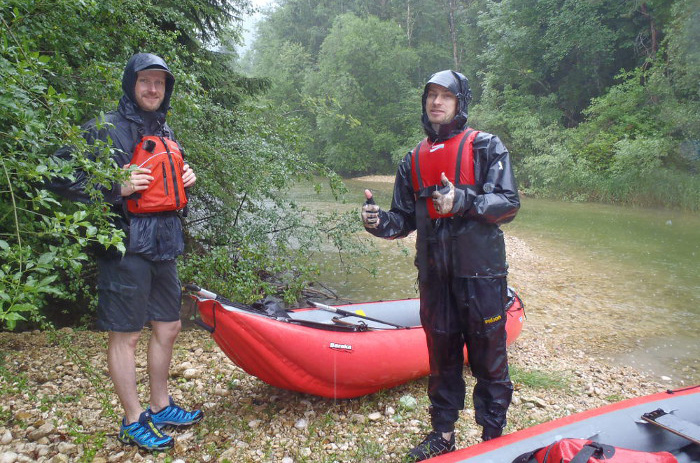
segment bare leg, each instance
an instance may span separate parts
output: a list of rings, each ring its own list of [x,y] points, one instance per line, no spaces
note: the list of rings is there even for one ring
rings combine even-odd
[[[152,332],[148,349],[148,366],[150,386],[150,405],[152,412],[157,412],[169,405],[168,383],[170,363],[172,358],[173,346],[181,328],[181,323],[179,320],[174,322],[151,322]]]
[[[118,397],[124,409],[127,424],[138,421],[140,415],[143,410],[139,401],[138,396],[136,382],[136,369],[135,354],[140,332],[116,332],[110,331],[108,339],[108,369]]]

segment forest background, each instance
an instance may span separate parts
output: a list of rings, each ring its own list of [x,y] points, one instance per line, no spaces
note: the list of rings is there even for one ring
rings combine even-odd
[[[177,76],[169,119],[198,177],[186,223],[187,251],[179,266],[182,281],[206,281],[209,288],[246,303],[273,294],[292,304],[314,283],[318,271],[308,252],[334,246],[339,256],[368,251],[356,213],[308,213],[287,194],[297,182],[311,182],[318,192],[344,200],[343,177],[394,173],[397,162],[423,137],[419,121],[422,86],[433,72],[451,67],[467,75],[475,98],[470,107],[470,126],[499,135],[509,149],[523,194],[572,201],[593,201],[699,211],[700,203],[700,0],[279,0],[264,12],[254,44],[240,57],[241,24],[255,10],[247,0],[0,0],[0,326],[4,329],[23,329],[56,323],[89,326],[94,312],[95,247],[114,246],[123,250],[122,233],[112,228],[100,194],[100,186],[123,178],[123,172],[109,161],[109,146],[85,147],[79,124],[116,107],[124,65],[133,52],[146,51],[162,55]],[[92,203],[67,203],[42,187],[54,175],[70,176],[77,167],[89,173]],[[64,145],[74,145],[78,154],[71,163],[58,163],[50,154]]]

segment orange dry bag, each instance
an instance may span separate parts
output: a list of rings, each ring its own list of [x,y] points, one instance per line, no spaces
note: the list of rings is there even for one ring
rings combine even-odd
[[[515,459],[512,463],[678,463],[677,459],[670,452],[648,452],[632,450],[599,443],[584,439],[564,438],[547,446],[524,454]]]

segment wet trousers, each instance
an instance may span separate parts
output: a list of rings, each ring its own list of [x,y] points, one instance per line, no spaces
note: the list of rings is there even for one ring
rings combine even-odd
[[[506,346],[506,322],[505,305],[507,301],[507,285],[505,277],[491,278],[466,278],[434,279],[420,282],[421,320],[427,339],[430,363],[428,393],[431,404],[430,412],[433,429],[440,432],[452,432],[459,415],[465,404],[466,384],[463,377],[464,361],[464,348],[466,345],[471,373],[477,381],[473,391],[473,400],[476,423],[489,430],[502,430],[506,423],[506,413],[512,398],[513,386],[509,376]]]

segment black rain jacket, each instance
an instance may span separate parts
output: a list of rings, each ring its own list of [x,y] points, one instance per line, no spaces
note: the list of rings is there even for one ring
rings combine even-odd
[[[160,135],[174,140],[174,134],[165,121],[174,85],[174,78],[166,64],[160,57],[146,53],[140,53],[133,56],[126,65],[122,80],[122,88],[124,93],[119,102],[117,110],[106,114],[101,128],[97,127],[97,119],[92,120],[83,125],[83,135],[89,144],[94,144],[96,140],[106,141],[111,139],[113,148],[112,158],[117,166],[121,167],[130,162],[135,148],[143,135]],[[110,187],[103,187],[103,193],[106,201],[117,214],[115,225],[125,231],[127,235],[125,244],[127,252],[141,255],[149,260],[156,261],[173,260],[184,251],[184,238],[181,219],[177,212],[169,212],[153,214],[129,214],[125,206],[125,198],[120,195],[121,185],[118,181]],[[147,112],[140,109],[136,102],[134,94],[137,72],[146,69],[158,69],[166,72],[166,87],[164,100],[159,109],[153,112]],[[74,173],[74,179],[54,178],[48,186],[49,189],[71,200],[85,202],[89,202],[89,196],[85,194],[86,175],[82,170]],[[69,159],[74,155],[72,147],[64,147],[53,155],[60,159]],[[103,248],[98,254],[116,257],[116,251],[108,253]],[[83,154],[94,160],[94,153]]]
[[[421,213],[420,203],[412,184],[412,153],[408,153],[400,163],[396,175],[391,210],[380,210],[380,226],[366,231],[376,236],[391,239],[404,237],[417,229],[416,254],[416,265],[419,271],[419,279],[425,281],[444,272],[434,267],[436,262],[451,262],[452,268],[449,274],[459,278],[498,277],[507,275],[504,236],[498,225],[511,221],[519,210],[520,202],[515,179],[507,150],[498,137],[481,131],[475,139],[473,146],[476,183],[473,188],[461,189],[457,187],[455,206],[452,211],[455,215],[451,217],[433,220],[425,213]],[[441,252],[446,255],[434,255]]]

